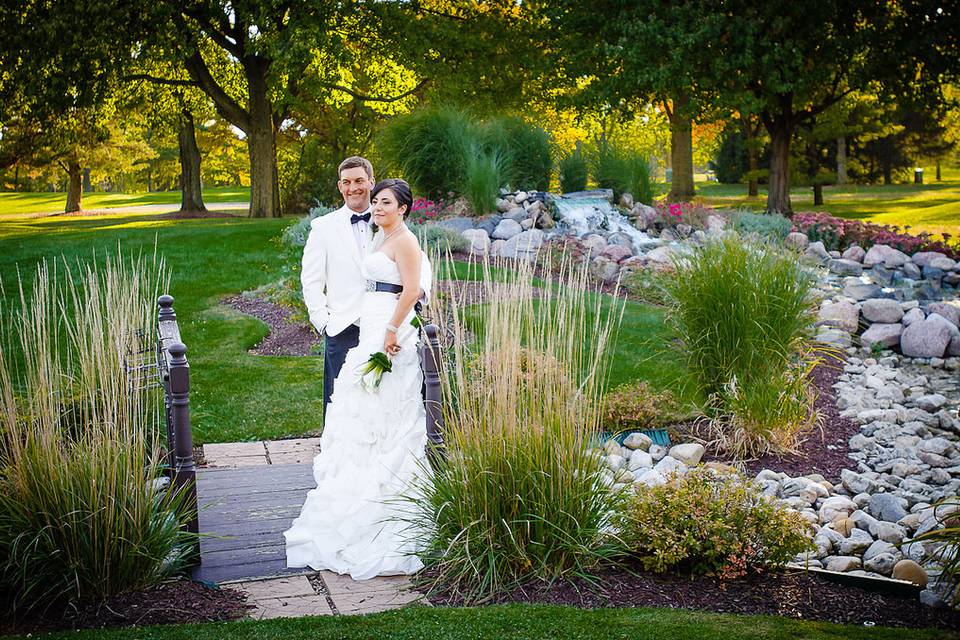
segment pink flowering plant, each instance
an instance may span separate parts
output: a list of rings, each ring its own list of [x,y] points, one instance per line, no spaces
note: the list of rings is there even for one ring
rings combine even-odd
[[[960,243],[952,242],[950,234],[944,233],[941,240],[928,233],[909,234],[910,226],[880,225],[872,223],[840,218],[821,212],[799,212],[793,215],[793,231],[805,233],[812,242],[822,241],[827,250],[842,251],[853,245],[857,245],[864,249],[868,249],[876,244],[884,244],[909,254],[921,251],[933,251],[940,252],[954,259],[960,259]]]
[[[686,224],[696,229],[705,229],[707,217],[714,211],[700,203],[688,202],[671,203],[664,200],[654,202],[654,207],[657,213],[656,225],[660,228],[674,227],[680,224]]]
[[[436,201],[424,198],[416,198],[411,206],[410,221],[416,224],[422,224],[436,220],[443,209],[444,205],[442,201]]]

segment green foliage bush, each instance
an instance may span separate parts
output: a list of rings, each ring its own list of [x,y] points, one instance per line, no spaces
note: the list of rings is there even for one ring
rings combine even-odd
[[[574,151],[562,158],[559,163],[559,179],[561,192],[569,193],[586,190],[589,173],[588,162],[578,143]]]
[[[497,116],[484,123],[483,128],[485,141],[500,152],[503,162],[505,183],[516,189],[536,190],[543,191],[548,190],[553,166],[550,136],[543,128],[514,116]]]
[[[392,118],[378,133],[377,146],[385,166],[376,169],[381,176],[389,175],[406,179],[420,195],[444,199],[451,193],[458,193],[465,179],[468,160],[479,137],[476,123],[467,113],[451,107],[430,107]]]
[[[630,297],[650,305],[665,306],[669,300],[665,287],[665,279],[672,276],[668,272],[651,269],[640,269],[630,272],[621,278],[621,285]]]
[[[808,428],[814,418],[811,393],[805,380],[816,361],[810,334],[814,319],[811,296],[812,278],[795,260],[771,244],[754,242],[733,235],[710,243],[678,259],[675,277],[665,282],[670,302],[668,318],[678,337],[678,352],[685,358],[692,382],[699,389],[712,412],[717,446],[739,456],[757,455],[771,450],[786,451],[795,446],[798,435]]]
[[[711,162],[718,182],[725,184],[738,184],[744,179],[744,175],[748,170],[748,160],[746,139],[738,123],[732,122],[726,125],[722,133],[721,141],[716,162]]]
[[[469,246],[469,241],[461,234],[454,230],[441,227],[435,224],[418,224],[410,222],[406,224],[410,230],[417,234],[422,248],[429,255],[444,255],[447,251],[454,252],[465,251]]]
[[[604,398],[602,424],[605,430],[614,432],[649,429],[669,422],[677,415],[677,403],[671,392],[656,392],[644,380],[624,384],[609,392]]]
[[[752,483],[735,473],[699,467],[663,485],[637,491],[627,504],[619,524],[621,535],[628,548],[638,556],[645,569],[657,572],[674,570],[692,574],[711,574],[723,577],[733,577],[763,569],[781,566],[795,556],[811,547],[807,521],[798,513],[762,496]]]
[[[762,238],[778,241],[785,239],[792,229],[792,222],[784,216],[777,214],[756,213],[748,211],[741,211],[733,214],[733,227],[739,233],[746,236],[755,235]]]
[[[478,143],[473,143],[467,156],[463,181],[459,188],[459,192],[465,197],[475,215],[482,215],[495,211],[498,192],[501,185],[505,182],[504,176],[509,170],[507,156],[496,148],[486,148]]]
[[[636,152],[620,148],[605,137],[601,137],[596,141],[592,159],[592,174],[599,188],[613,189],[615,199],[625,192],[632,193],[635,202],[652,203],[655,195],[649,160]]]
[[[34,610],[99,599],[156,584],[181,569],[192,550],[192,537],[180,528],[192,515],[185,502],[185,493],[153,486],[161,474],[162,459],[158,439],[162,401],[154,387],[129,389],[123,356],[141,350],[137,331],[155,336],[156,299],[168,281],[161,261],[102,259],[59,272],[44,263],[38,267],[30,295],[20,289],[19,310],[5,309],[0,319],[0,564],[0,592],[9,593],[13,609]],[[21,360],[7,360],[5,355],[30,354]]]

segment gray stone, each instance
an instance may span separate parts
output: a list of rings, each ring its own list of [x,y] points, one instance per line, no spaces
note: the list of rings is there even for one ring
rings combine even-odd
[[[921,321],[925,319],[925,314],[920,308],[913,308],[905,312],[901,322],[906,327],[918,321]]]
[[[842,253],[842,258],[845,259],[855,261],[859,263],[862,263],[866,253],[864,249],[857,245],[852,245]]]
[[[649,487],[653,487],[666,484],[666,479],[664,475],[654,469],[648,469],[635,471],[635,483]]]
[[[858,301],[881,297],[882,293],[881,287],[875,284],[869,283],[864,283],[855,278],[849,278],[843,288],[843,294]]]
[[[888,493],[878,493],[871,496],[868,507],[869,513],[879,520],[890,522],[897,522],[908,514],[896,496]]]
[[[470,243],[469,252],[474,255],[485,255],[489,253],[491,241],[487,232],[481,229],[469,229],[462,232],[462,234]]]
[[[863,552],[863,559],[866,561],[881,554],[889,554],[900,558],[900,552],[894,544],[881,540],[877,540],[868,545],[868,546]]]
[[[590,274],[595,278],[602,281],[606,284],[610,284],[616,281],[619,275],[619,266],[615,261],[603,256],[598,256],[592,260],[589,266]]]
[[[662,460],[667,454],[667,449],[660,445],[653,444],[649,447],[648,451],[651,456],[655,462]]]
[[[667,455],[654,465],[654,470],[665,476],[674,473],[683,474],[688,470],[686,465],[679,460]]]
[[[904,356],[922,358],[943,357],[951,339],[951,333],[946,323],[942,323],[928,318],[924,320],[916,322],[905,328],[901,336],[901,351]]]
[[[800,251],[804,251],[810,244],[809,239],[805,233],[797,232],[790,232],[784,240],[784,246]]]
[[[821,307],[818,316],[818,324],[839,329],[851,333],[856,332],[858,326],[859,312],[855,306],[849,302],[843,300],[835,302],[825,301]]]
[[[476,228],[484,230],[488,235],[492,235],[492,234],[503,217],[497,214],[493,214],[482,219],[477,223]]]
[[[808,243],[805,253],[807,257],[813,258],[822,263],[827,263],[831,258],[822,241]]]
[[[607,243],[606,238],[598,234],[589,234],[585,237],[584,237],[582,242],[585,248],[593,255],[598,255],[601,251],[607,247]]]
[[[945,254],[938,252],[916,252],[911,258],[912,262],[920,267],[926,266],[933,260],[937,258],[942,258],[946,257]]]
[[[865,266],[872,266],[876,264],[883,264],[889,268],[901,266],[908,262],[909,258],[907,255],[900,251],[887,245],[880,244],[876,244],[869,249],[864,257],[863,262]]]
[[[618,244],[610,244],[601,251],[600,255],[609,259],[617,263],[619,263],[632,256],[633,252],[629,246]]]
[[[686,443],[676,445],[670,448],[669,452],[669,456],[678,460],[688,466],[696,466],[700,461],[705,452],[704,446],[697,443]]]
[[[659,265],[668,266],[672,266],[677,253],[673,247],[669,246],[662,246],[653,249],[645,254],[649,262]]]
[[[498,198],[496,202],[496,207],[498,212],[503,213],[508,211],[514,206],[509,201],[503,198]]]
[[[838,572],[846,572],[861,568],[861,562],[860,558],[853,556],[835,556],[827,559],[825,567],[827,571]]]
[[[619,202],[620,206],[626,209],[631,209],[634,204],[634,196],[630,193],[626,192],[621,195]]]
[[[951,337],[960,335],[960,328],[948,319],[938,313],[934,312],[927,315],[927,321],[933,321],[947,328]]]
[[[857,510],[856,504],[848,498],[841,496],[833,496],[824,500],[820,507],[819,511],[820,521],[825,524],[842,517],[847,517],[853,512]]]
[[[864,562],[864,569],[887,576],[891,574],[899,559],[890,553],[881,553]]]
[[[927,266],[941,270],[945,272],[954,270],[957,266],[957,262],[950,258],[945,256],[943,257],[938,257],[930,260]]]
[[[623,446],[632,450],[637,450],[648,451],[652,443],[651,438],[642,432],[632,432],[623,440]]]
[[[890,348],[899,345],[904,326],[898,323],[894,324],[873,323],[860,337],[862,347],[869,349],[876,345],[886,348]]]
[[[872,480],[848,469],[844,469],[841,473],[842,484],[847,491],[853,494],[866,493],[871,493],[877,489],[877,484]]]
[[[475,227],[475,219],[468,217],[454,217],[442,220],[436,223],[440,227],[453,230],[462,233],[462,232]]]
[[[960,356],[960,336],[953,336],[948,346],[946,354],[949,356]]]
[[[878,539],[895,544],[899,544],[908,536],[905,528],[894,523],[888,522],[878,521],[876,525],[869,532]]]
[[[845,276],[858,276],[862,274],[863,270],[863,266],[858,262],[852,260],[842,259],[831,259],[828,263],[828,269],[833,273]]]
[[[503,214],[504,219],[509,219],[518,222],[518,223],[529,218],[530,217],[527,211],[522,207],[515,207],[510,209]]]
[[[889,324],[898,323],[903,317],[904,313],[899,303],[896,300],[879,298],[875,299],[866,300],[861,307],[861,312],[865,319],[871,322]]]
[[[922,273],[921,268],[917,265],[913,263],[906,263],[903,267],[904,275],[908,278],[912,280],[918,280],[922,277]]]
[[[631,454],[628,463],[628,468],[631,472],[643,469],[652,468],[654,464],[653,460],[649,453],[641,450],[634,450]]]
[[[836,346],[842,348],[847,348],[852,346],[852,337],[850,333],[839,329],[824,327],[820,327],[816,336],[816,340],[822,343]]]
[[[523,232],[522,227],[518,221],[507,218],[504,218],[497,226],[492,234],[492,238],[497,239],[509,240]]]
[[[523,232],[512,237],[506,241],[501,250],[501,256],[508,258],[532,259],[543,244],[544,232],[537,229],[533,229]]]

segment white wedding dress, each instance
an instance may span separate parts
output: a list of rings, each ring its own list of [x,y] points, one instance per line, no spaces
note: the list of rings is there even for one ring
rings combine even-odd
[[[358,346],[349,351],[334,387],[321,439],[321,452],[314,458],[313,469],[317,487],[309,492],[300,514],[285,533],[288,567],[310,567],[316,570],[329,570],[361,580],[380,575],[412,574],[423,567],[410,523],[414,506],[400,496],[410,494],[413,482],[429,469],[426,456],[426,421],[421,389],[423,379],[417,349],[417,332],[408,322],[415,316],[412,311],[398,331],[401,350],[392,360],[392,371],[384,374],[378,390],[371,392],[360,385],[357,371],[373,353],[382,351],[386,326],[395,311],[397,296],[391,293],[367,292],[363,299]],[[395,262],[378,250],[365,256],[362,269],[368,279],[400,284],[400,274]]]

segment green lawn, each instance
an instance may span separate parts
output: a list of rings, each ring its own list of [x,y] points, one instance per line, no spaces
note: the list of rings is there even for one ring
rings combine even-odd
[[[944,631],[877,628],[799,621],[781,617],[724,615],[669,609],[600,609],[586,610],[554,606],[509,605],[469,609],[418,607],[362,616],[308,618],[110,630],[92,630],[48,635],[49,639],[68,638],[78,640],[236,640],[366,640],[372,638],[383,640],[473,640],[481,638],[500,640],[568,639],[589,640],[656,640],[667,638],[674,640],[780,639],[811,640],[867,640],[939,639],[958,638],[957,634]]]
[[[23,216],[27,214],[54,213],[62,213],[66,202],[66,193],[44,193],[0,192],[0,219]],[[82,208],[90,210],[129,206],[171,204],[175,210],[180,202],[181,197],[180,190],[175,191],[134,193],[108,193],[98,192],[82,194]],[[206,205],[227,202],[247,202],[249,198],[249,187],[217,187],[203,190],[203,198]]]
[[[858,185],[828,186],[824,188],[824,206],[814,207],[811,187],[798,187],[791,189],[791,200],[794,211],[826,211],[836,216],[904,227],[909,225],[912,232],[926,231],[934,234],[949,233],[955,239],[960,236],[960,168],[944,168],[941,182],[933,181],[934,172],[928,169],[924,184]],[[698,198],[706,204],[715,207],[762,209],[766,206],[766,191],[761,187],[759,197],[747,198],[745,185],[731,185],[705,182],[696,184]]]
[[[219,303],[224,296],[253,289],[281,277],[281,254],[274,239],[294,218],[277,220],[225,219],[176,220],[158,219],[156,215],[123,213],[96,216],[46,217],[0,221],[0,272],[3,276],[7,306],[13,302],[17,269],[30,276],[37,261],[64,255],[70,261],[112,251],[151,251],[157,239],[172,271],[171,289],[191,365],[191,410],[196,443],[250,440],[303,434],[321,428],[322,363],[320,357],[267,357],[250,355],[246,351],[268,334],[266,325]],[[674,358],[662,355],[666,337],[660,310],[631,302],[611,361],[611,384],[638,378],[649,379],[657,389],[675,388],[682,373]]]

